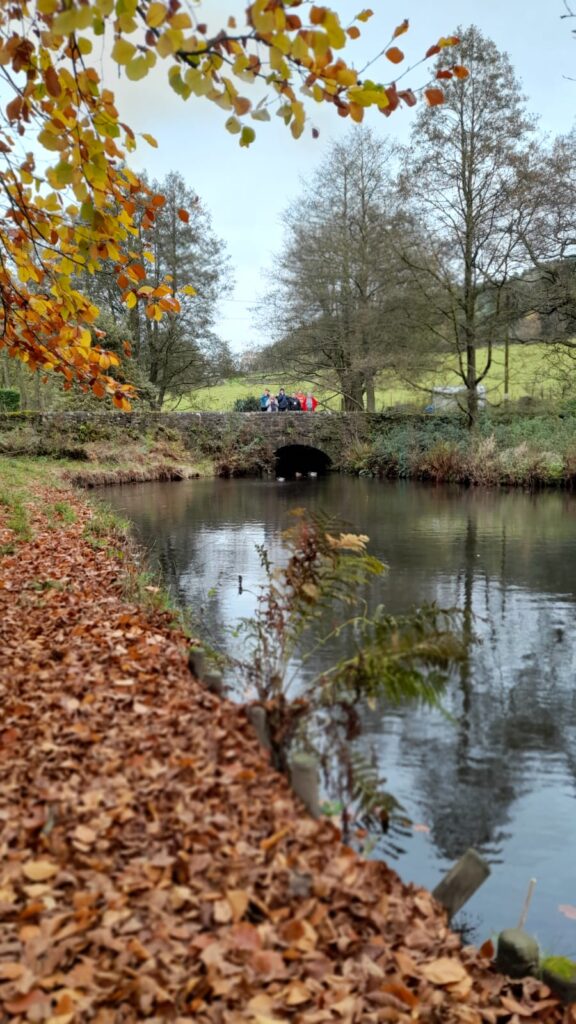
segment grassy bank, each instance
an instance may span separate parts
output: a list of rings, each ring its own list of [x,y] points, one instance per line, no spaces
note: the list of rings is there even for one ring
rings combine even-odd
[[[390,423],[384,432],[380,431],[367,440],[351,441],[344,454],[341,468],[346,472],[392,478],[416,479],[488,486],[573,486],[576,480],[576,417],[572,415],[561,416],[544,415],[528,417],[509,417],[485,416],[472,433],[460,418],[416,418],[411,422]]]
[[[90,488],[107,484],[142,482],[156,480],[179,480],[214,474],[214,466],[212,460],[201,455],[193,458],[177,432],[165,430],[161,425],[141,436],[134,432],[124,431],[119,436],[111,420],[110,428],[103,437],[85,424],[71,425],[69,432],[50,430],[42,431],[28,424],[14,426],[9,430],[0,431],[0,457],[25,458],[34,459],[43,458],[46,471],[57,461],[59,475],[77,486]]]

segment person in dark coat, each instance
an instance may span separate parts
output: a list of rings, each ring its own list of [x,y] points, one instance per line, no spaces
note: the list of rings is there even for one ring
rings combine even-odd
[[[277,404],[279,412],[283,412],[289,410],[290,406],[289,399],[285,392],[284,388],[280,388],[279,392],[277,396]]]

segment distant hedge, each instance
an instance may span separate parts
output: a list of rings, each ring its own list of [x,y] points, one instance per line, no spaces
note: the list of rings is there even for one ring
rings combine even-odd
[[[0,412],[15,412],[20,410],[20,393],[17,389],[9,388],[0,388]]]
[[[243,398],[238,398],[235,402],[233,408],[233,412],[251,412],[260,411],[260,400],[255,396],[248,396]]]

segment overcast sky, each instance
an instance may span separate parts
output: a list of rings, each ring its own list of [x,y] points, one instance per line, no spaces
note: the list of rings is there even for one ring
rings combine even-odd
[[[154,76],[137,83],[125,82],[113,72],[106,72],[107,83],[115,90],[121,114],[135,130],[151,132],[160,144],[156,151],[142,141],[130,160],[135,169],[145,168],[159,178],[171,170],[179,170],[210,211],[216,232],[225,240],[234,270],[236,285],[234,292],[222,302],[218,330],[237,352],[267,340],[257,329],[250,311],[266,288],[264,273],[283,238],[279,215],[323,157],[332,141],[350,130],[350,121],[338,118],[334,109],[314,104],[312,112],[321,137],[314,141],[308,133],[295,142],[280,120],[274,117],[270,123],[257,124],[257,141],[248,149],[240,149],[236,138],[223,129],[229,113],[208,102],[192,97],[184,103],[165,83],[165,65]],[[539,116],[543,132],[556,134],[568,131],[574,122],[576,104],[576,69],[576,41],[571,34],[572,22],[560,19],[565,10],[563,0],[439,0],[413,0],[379,5],[375,0],[375,17],[364,26],[363,38],[350,46],[348,60],[358,67],[384,47],[395,25],[409,17],[411,29],[400,41],[411,64],[441,35],[452,34],[458,25],[475,24],[509,54],[528,99],[529,108]],[[380,135],[408,142],[412,111],[400,110],[388,119],[374,111],[365,121]],[[210,26],[223,25],[228,14],[238,14],[244,5],[234,0],[207,0],[201,10]],[[360,0],[332,0],[345,24],[366,5]],[[417,88],[427,80],[422,67],[412,74],[408,83]],[[386,69],[377,64],[373,78],[389,79]]]

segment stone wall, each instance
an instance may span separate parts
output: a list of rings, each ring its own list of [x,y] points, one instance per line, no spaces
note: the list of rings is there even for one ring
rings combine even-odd
[[[30,454],[74,454],[75,447],[92,442],[108,442],[114,446],[148,437],[178,439],[195,457],[209,457],[221,462],[225,472],[227,464],[232,476],[238,469],[248,472],[273,470],[276,450],[286,445],[305,445],[317,448],[328,455],[334,467],[338,468],[343,452],[351,442],[363,442],[378,434],[384,434],[392,424],[416,422],[420,417],[406,414],[328,413],[281,413],[275,414],[198,412],[175,413],[133,412],[128,414],[109,412],[74,411],[70,412],[23,413],[0,414],[0,434],[11,431],[28,432],[38,438],[38,444],[30,448]]]

